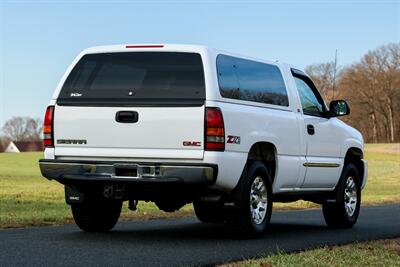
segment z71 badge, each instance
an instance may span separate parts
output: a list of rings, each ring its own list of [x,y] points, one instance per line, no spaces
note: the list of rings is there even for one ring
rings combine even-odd
[[[231,135],[227,136],[227,143],[232,144],[240,144],[240,136],[229,136]]]

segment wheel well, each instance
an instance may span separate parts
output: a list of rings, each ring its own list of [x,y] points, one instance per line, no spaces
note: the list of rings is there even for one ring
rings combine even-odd
[[[363,153],[361,149],[353,147],[349,148],[346,154],[344,162],[345,164],[350,163],[354,164],[356,167],[359,173],[361,181],[360,180],[361,184],[363,183],[364,169],[364,165],[361,159],[363,159]]]
[[[248,161],[253,161],[258,160],[263,162],[267,168],[269,172],[270,178],[272,179],[271,184],[274,181],[276,172],[276,148],[272,143],[264,142],[260,142],[253,144],[248,154],[247,162]]]

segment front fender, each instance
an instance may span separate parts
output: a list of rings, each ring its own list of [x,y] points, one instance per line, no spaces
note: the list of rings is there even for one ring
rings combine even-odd
[[[354,148],[356,148],[362,151],[363,155],[364,153],[364,146],[363,141],[355,138],[346,138],[343,144],[341,151],[341,157],[344,158],[349,150],[349,149]]]

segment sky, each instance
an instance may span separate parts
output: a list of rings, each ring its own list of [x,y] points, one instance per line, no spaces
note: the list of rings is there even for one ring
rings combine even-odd
[[[42,118],[46,107],[61,77],[76,55],[85,48],[99,45],[149,43],[161,44],[168,43],[201,44],[255,57],[280,60],[302,68],[314,63],[320,63],[333,60],[336,48],[338,52],[338,63],[342,66],[355,63],[367,52],[381,45],[400,41],[400,1],[346,1],[342,0],[332,1],[199,1],[51,1],[12,1],[2,0],[0,4],[0,128],[7,119],[16,116],[28,116]]]

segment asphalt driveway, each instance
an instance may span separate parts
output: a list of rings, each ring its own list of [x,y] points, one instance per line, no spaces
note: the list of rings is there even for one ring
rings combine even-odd
[[[147,266],[208,265],[256,257],[282,250],[289,252],[325,245],[341,244],[358,241],[396,237],[400,237],[400,205],[362,207],[359,221],[353,229],[339,230],[328,229],[324,222],[321,210],[274,212],[272,218],[270,229],[263,238],[254,240],[239,240],[231,238],[221,225],[205,224],[198,222],[196,218],[168,219],[128,222],[120,222],[112,232],[103,234],[82,232],[74,225],[0,230],[0,266],[31,266],[35,265],[62,266],[122,266]]]

